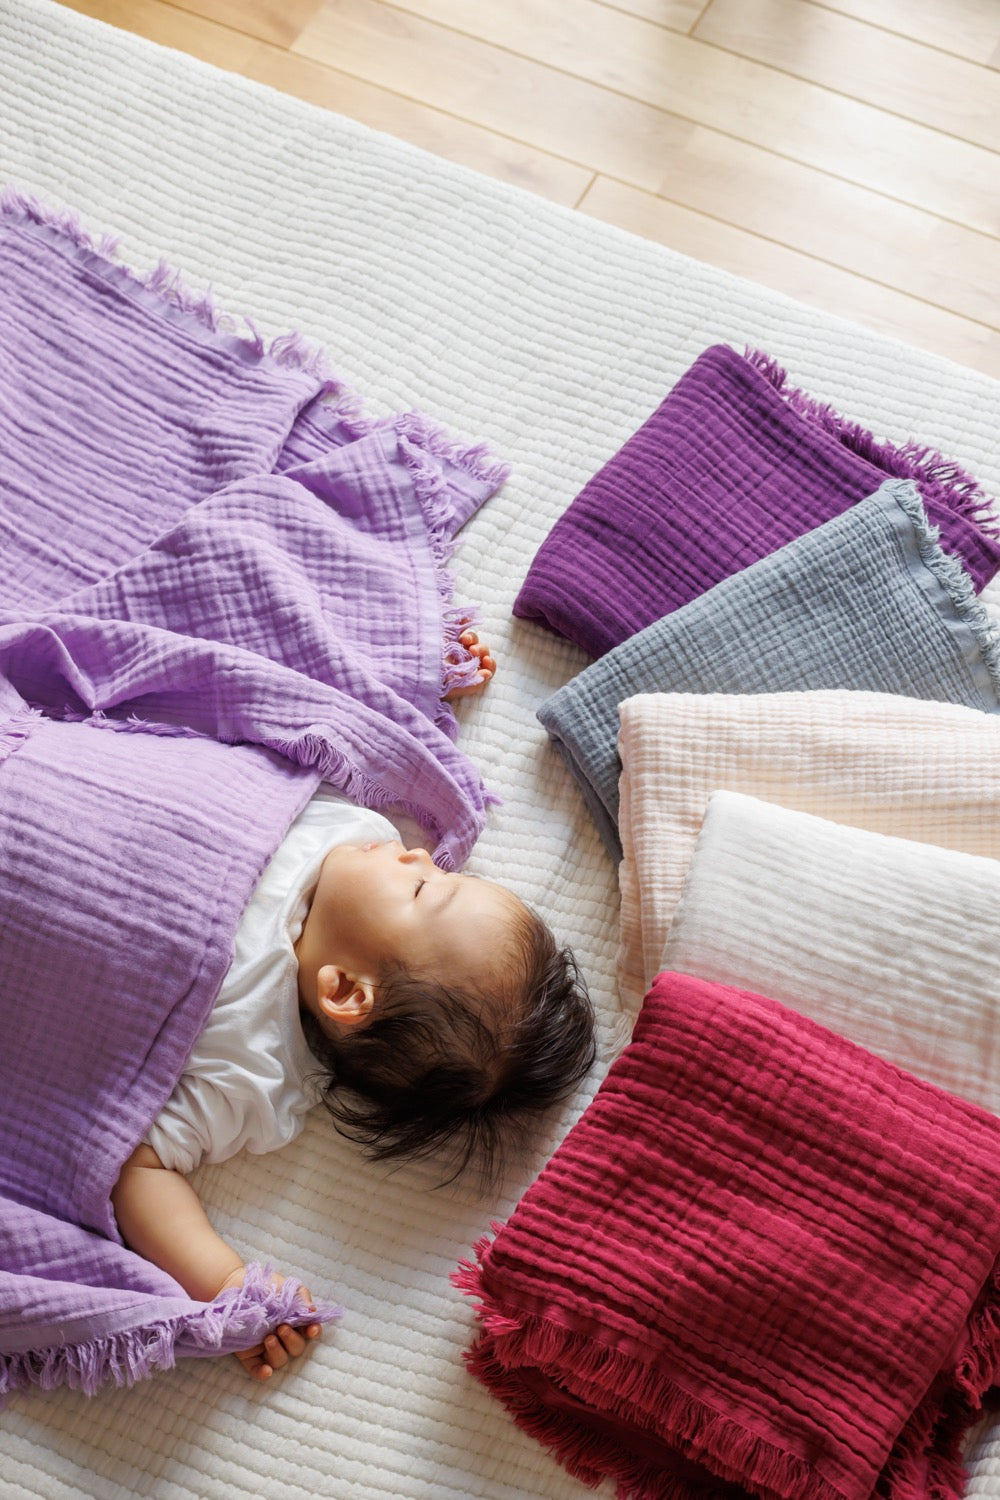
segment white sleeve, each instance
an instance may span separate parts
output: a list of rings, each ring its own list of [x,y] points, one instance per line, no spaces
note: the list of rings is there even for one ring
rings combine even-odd
[[[258,1154],[278,1149],[300,1133],[306,1114],[289,1108],[274,1110],[259,1087],[240,1088],[236,1080],[224,1084],[186,1073],[145,1136],[164,1166],[186,1174],[203,1162],[220,1163],[245,1148]]]
[[[300,1132],[306,1112],[317,1099],[313,1081],[319,1069],[300,1029],[295,945],[324,856],[336,844],[358,840],[394,838],[396,829],[380,815],[353,805],[339,794],[321,790],[306,804],[267,866],[236,931],[233,961],[211,1014],[187,1062],[184,1073],[146,1137],[164,1165],[186,1174],[203,1162],[218,1163],[245,1149],[258,1154],[281,1148]]]

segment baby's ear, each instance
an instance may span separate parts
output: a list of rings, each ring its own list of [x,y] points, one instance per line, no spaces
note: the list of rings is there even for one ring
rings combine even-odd
[[[352,977],[335,965],[323,965],[317,973],[317,1002],[320,1013],[326,1019],[348,1027],[360,1025],[367,1021],[374,1006],[375,996],[375,984],[369,979]]]

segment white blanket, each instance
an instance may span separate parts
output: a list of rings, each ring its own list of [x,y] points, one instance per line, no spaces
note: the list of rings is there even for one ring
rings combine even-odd
[[[848,826],[734,792],[718,791],[711,796],[663,952],[661,967],[745,988],[779,1001],[924,1079],[1000,1114],[1000,861]]]
[[[485,437],[514,464],[514,478],[471,524],[456,560],[459,595],[482,601],[481,633],[496,649],[501,669],[485,700],[463,706],[463,742],[503,798],[471,866],[512,884],[576,947],[601,1015],[604,1064],[625,1037],[613,979],[618,935],[617,875],[533,714],[538,703],[583,664],[575,649],[511,618],[510,607],[535,548],[574,493],[647,415],[703,347],[716,340],[762,345],[788,366],[792,380],[897,441],[916,434],[1000,492],[996,383],[434,158],[304,104],[102,26],[44,0],[5,0],[0,25],[0,178],[80,212],[89,230],[120,232],[122,258],[144,270],[163,257],[230,311],[251,313],[267,337],[295,327],[314,338],[378,411],[418,405],[464,435]],[[248,1253],[261,1252],[345,1305],[346,1316],[297,1371],[258,1389],[230,1362],[191,1363],[129,1392],[108,1392],[92,1403],[69,1391],[15,1400],[0,1423],[0,1487],[6,1497],[189,1500],[323,1496],[338,1500],[553,1500],[590,1494],[555,1465],[464,1372],[459,1353],[472,1337],[472,1312],[449,1284],[449,1271],[494,1217],[504,1216],[589,1098],[600,1074],[539,1134],[535,1151],[488,1203],[461,1186],[432,1193],[432,1170],[373,1171],[318,1118],[286,1152],[204,1170],[198,1183],[219,1229]],[[979,1460],[972,1493],[989,1493],[990,1449]]]

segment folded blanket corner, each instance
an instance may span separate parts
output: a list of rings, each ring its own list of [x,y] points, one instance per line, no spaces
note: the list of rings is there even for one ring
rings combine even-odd
[[[789,386],[784,369],[771,356],[718,343],[704,350],[654,411],[574,498],[538,549],[514,604],[514,614],[538,621],[570,639],[595,658],[744,569],[853,507],[889,478],[914,480],[946,551],[961,558],[978,591],[994,576],[1000,563],[1000,523],[993,500],[961,465],[917,441],[884,441],[821,401]]]
[[[803,389],[792,385],[785,368],[769,352],[747,345],[743,357],[765,377],[794,412],[836,438],[847,448],[888,475],[916,481],[921,496],[932,504],[942,503],[957,515],[962,515],[989,536],[1000,537],[1000,515],[992,498],[977,480],[955,460],[944,456],[931,445],[912,439],[901,444],[878,438],[860,422],[842,415],[832,403],[822,401]]]
[[[823,1480],[805,1460],[785,1452],[677,1386],[662,1370],[535,1313],[510,1315],[486,1287],[488,1276],[481,1263],[472,1273],[453,1277],[454,1283],[477,1301],[478,1336],[463,1356],[467,1370],[504,1405],[517,1425],[550,1453],[570,1475],[593,1488],[607,1479],[615,1480],[617,1500],[688,1500],[694,1492],[700,1496],[759,1494],[807,1500],[845,1500],[841,1490]],[[692,1492],[682,1481],[696,1475],[697,1487]],[[669,1445],[661,1435],[671,1433]]]
[[[984,607],[961,560],[945,552],[913,481],[893,478],[840,514],[745,568],[613,648],[542,702],[537,715],[574,775],[610,851],[619,858],[620,704],[645,693],[755,695],[844,689],[966,705],[993,714],[1000,712],[1000,633]]]

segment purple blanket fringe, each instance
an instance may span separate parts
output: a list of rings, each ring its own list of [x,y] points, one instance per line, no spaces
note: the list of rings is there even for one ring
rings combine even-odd
[[[900,444],[878,439],[860,423],[843,417],[832,404],[821,402],[802,389],[791,386],[785,369],[766,352],[748,347],[744,357],[764,375],[796,414],[820,427],[848,449],[886,474],[914,480],[926,505],[934,509],[944,507],[972,522],[995,540],[1000,532],[1000,523],[994,503],[975,478],[953,460],[944,457],[930,446],[913,440]],[[980,578],[979,587],[983,587],[989,578]]]
[[[64,1385],[92,1396],[104,1385],[128,1386],[174,1366],[180,1357],[217,1357],[252,1347],[264,1333],[284,1322],[329,1324],[343,1316],[343,1309],[331,1302],[305,1302],[300,1281],[290,1276],[278,1288],[272,1283],[272,1268],[251,1263],[241,1289],[223,1293],[212,1303],[191,1306],[178,1297],[175,1306],[165,1305],[155,1322],[147,1308],[139,1325],[80,1342],[57,1343],[43,1350],[0,1356],[0,1401],[17,1391],[36,1387],[47,1392]]]

